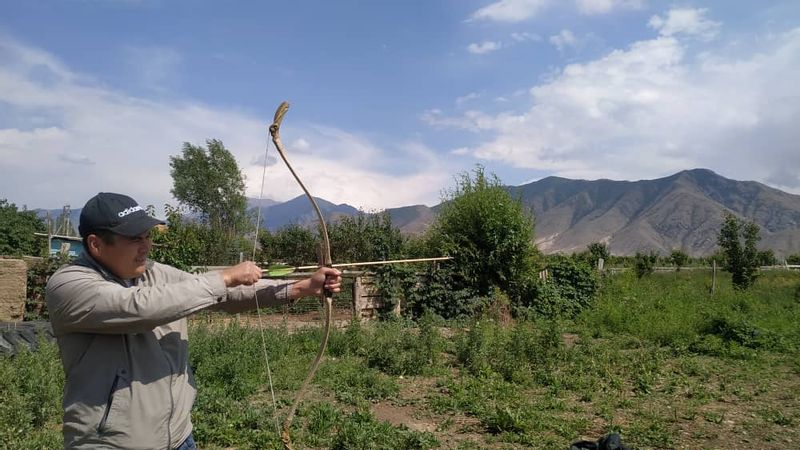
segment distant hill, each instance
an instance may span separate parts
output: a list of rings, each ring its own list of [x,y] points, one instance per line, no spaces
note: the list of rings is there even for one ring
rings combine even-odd
[[[290,224],[313,225],[317,220],[316,214],[311,204],[306,196],[302,195],[283,203],[272,202],[275,204],[261,208],[261,226],[265,228],[273,231],[279,228]],[[315,197],[321,212],[326,221],[333,221],[343,216],[354,216],[358,214],[359,210],[347,204],[343,204],[337,205],[326,200]]]
[[[546,253],[583,251],[590,242],[608,243],[612,254],[629,255],[639,251],[655,250],[666,253],[674,249],[681,249],[694,256],[710,255],[716,250],[716,240],[726,210],[761,226],[761,249],[774,249],[778,257],[800,251],[800,196],[787,193],[756,182],[730,180],[706,169],[685,170],[668,177],[653,180],[629,181],[596,180],[592,181],[550,177],[524,185],[508,188],[511,194],[520,198],[523,204],[534,212],[536,245]],[[415,232],[431,221],[431,212],[417,208],[418,219],[406,217],[401,227],[402,231]]]
[[[694,256],[709,255],[715,251],[717,235],[726,211],[755,222],[761,227],[761,249],[774,249],[778,257],[800,252],[800,196],[787,193],[756,182],[731,180],[706,169],[692,169],[659,179],[634,181],[595,180],[591,181],[549,177],[525,185],[508,187],[509,192],[534,212],[536,226],[535,233],[537,246],[546,253],[582,251],[591,242],[605,242],[613,254],[629,255],[639,251],[657,250],[664,254],[674,249],[681,249]],[[304,195],[282,203],[267,199],[261,201],[261,226],[273,231],[289,224],[313,225],[316,221],[315,213]],[[421,234],[433,223],[441,206],[414,205],[386,210],[395,225],[405,234]],[[359,210],[347,204],[336,204],[317,198],[325,220],[334,221],[340,217],[357,215]],[[77,226],[80,209],[71,211],[72,222]],[[248,199],[249,207],[259,206],[258,200]],[[62,210],[50,210],[51,217],[56,218]],[[39,210],[42,217],[45,211]]]

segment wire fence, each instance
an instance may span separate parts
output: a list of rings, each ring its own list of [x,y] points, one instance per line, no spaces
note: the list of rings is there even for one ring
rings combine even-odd
[[[260,311],[254,311],[232,315],[222,312],[204,312],[191,316],[190,320],[196,323],[203,323],[210,326],[226,325],[232,323],[246,326],[285,327],[291,330],[301,328],[318,326],[322,324],[324,320],[322,304],[318,297],[304,297],[288,305],[260,308]],[[353,298],[354,277],[343,277],[341,291],[333,296],[331,322],[334,327],[346,327],[356,316]],[[286,279],[294,279],[303,277],[308,274],[294,274],[288,277],[280,277]]]

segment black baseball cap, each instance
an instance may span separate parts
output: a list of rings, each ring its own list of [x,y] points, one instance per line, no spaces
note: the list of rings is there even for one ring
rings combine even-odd
[[[128,196],[120,194],[101,192],[87,201],[80,214],[79,233],[84,238],[96,231],[105,230],[128,237],[134,237],[142,234],[159,224],[165,224],[164,221],[149,216],[146,212],[135,200]]]

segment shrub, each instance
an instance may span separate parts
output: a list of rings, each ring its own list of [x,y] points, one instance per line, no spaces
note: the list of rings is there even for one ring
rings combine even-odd
[[[24,321],[37,320],[47,320],[49,316],[45,299],[45,292],[46,284],[50,276],[62,266],[71,260],[68,255],[57,254],[44,259],[30,266],[27,272],[27,291],[24,316]]]
[[[533,245],[533,213],[524,209],[520,200],[512,198],[496,176],[485,174],[483,167],[479,166],[474,171],[474,176],[464,173],[457,179],[456,187],[448,193],[438,217],[431,230],[431,241],[440,254],[453,256],[452,264],[459,279],[451,280],[461,282],[450,286],[461,286],[471,289],[479,296],[489,296],[495,287],[514,296],[527,273],[532,269],[536,251]]]
[[[544,282],[534,279],[532,275],[528,278],[529,290],[524,299],[515,310],[516,314],[523,317],[537,316],[549,318],[558,317],[574,317],[593,303],[598,289],[598,281],[597,276],[591,265],[577,258],[559,257],[550,258],[547,268],[550,278]]]

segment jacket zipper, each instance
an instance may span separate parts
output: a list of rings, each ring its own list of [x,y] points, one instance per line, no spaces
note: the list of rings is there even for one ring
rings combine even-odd
[[[170,412],[168,417],[167,426],[167,437],[168,437],[166,450],[172,450],[171,441],[171,421],[174,411],[174,407],[173,384],[173,376],[171,373],[170,378],[169,388],[170,400]]]
[[[108,397],[105,411],[99,424],[97,428],[98,432],[103,432],[108,418],[113,401],[113,397],[119,382],[120,375],[118,373],[114,379]]]

